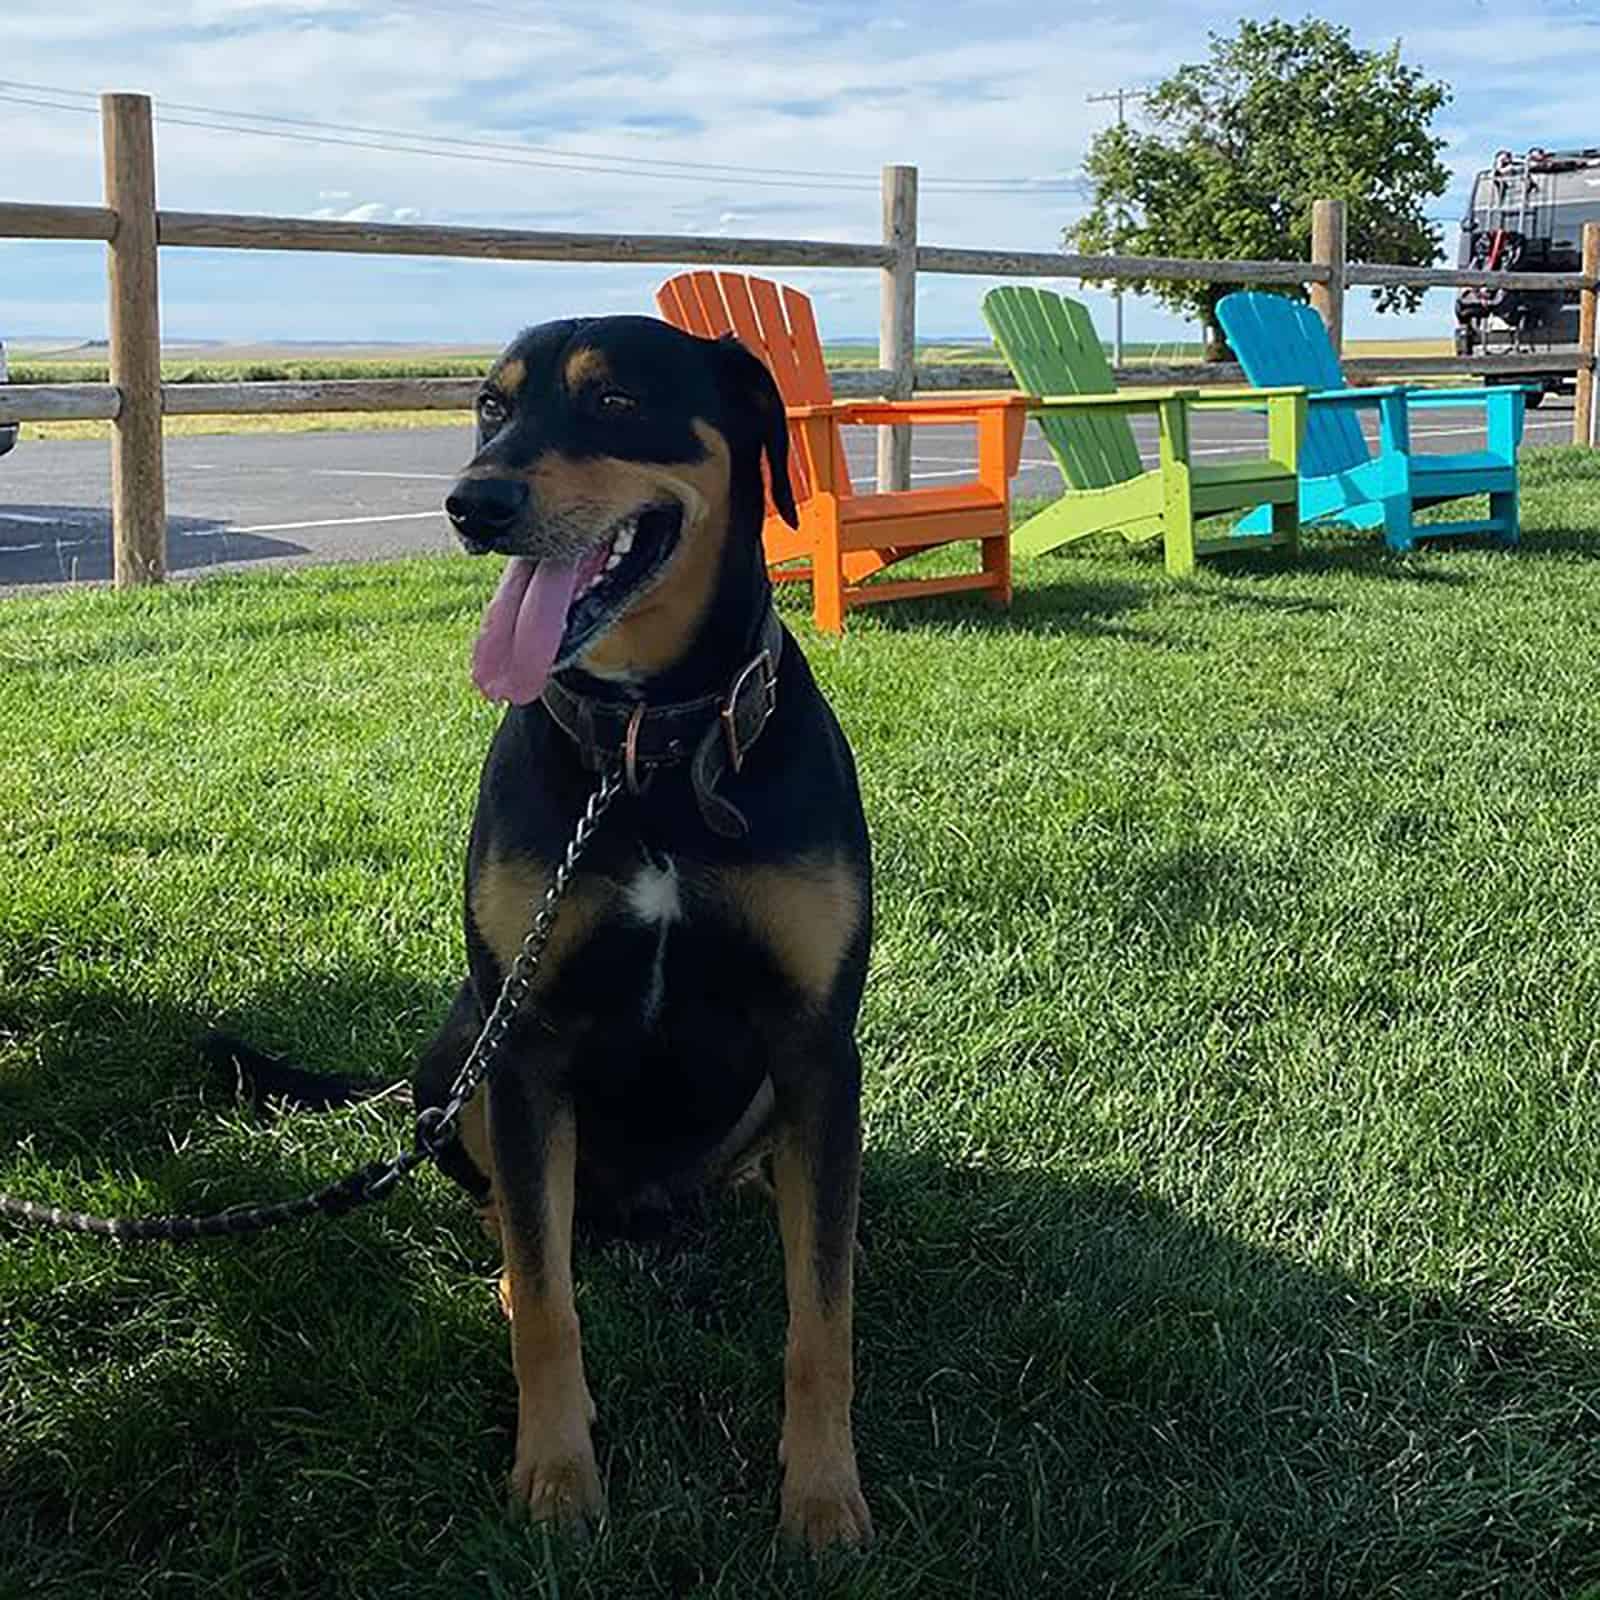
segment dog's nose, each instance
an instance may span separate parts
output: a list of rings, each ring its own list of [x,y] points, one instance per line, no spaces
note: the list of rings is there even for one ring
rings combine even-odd
[[[529,495],[527,484],[516,478],[484,477],[459,481],[445,500],[446,513],[459,535],[475,544],[491,548],[498,545],[521,523],[526,511]]]

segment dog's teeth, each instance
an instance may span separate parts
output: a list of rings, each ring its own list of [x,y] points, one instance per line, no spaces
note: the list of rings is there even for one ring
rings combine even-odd
[[[631,549],[634,533],[633,527],[631,525],[622,529],[616,536],[613,543],[613,559],[627,553]]]
[[[608,558],[605,564],[604,571],[610,571],[616,568],[621,563],[621,554],[614,552]]]

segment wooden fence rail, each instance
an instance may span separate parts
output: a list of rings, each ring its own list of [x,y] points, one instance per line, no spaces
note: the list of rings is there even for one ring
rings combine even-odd
[[[423,378],[162,384],[162,410],[165,415],[240,415],[315,412],[373,413],[394,410],[468,410],[479,386],[475,378]],[[109,384],[16,384],[0,387],[0,423],[117,419],[120,407],[119,389]],[[1459,376],[1464,365],[1454,356],[1348,358],[1343,367],[1352,384],[1379,383],[1402,377]],[[1006,389],[1015,386],[1009,367],[986,364],[939,365],[914,365],[914,392]],[[1581,349],[1576,346],[1473,358],[1469,367],[1476,374],[1500,376],[1555,371],[1584,372]],[[1202,386],[1244,384],[1243,370],[1231,363],[1140,367],[1127,374],[1144,383]],[[879,368],[842,368],[830,373],[834,391],[844,397],[880,397],[892,388],[895,374]]]
[[[0,202],[0,238],[97,241],[107,245],[111,382],[0,387],[0,423],[86,419],[112,421],[114,575],[118,587],[158,581],[165,572],[165,510],[161,416],[467,408],[478,386],[472,379],[333,380],[268,383],[161,383],[157,259],[164,248],[273,250],[583,263],[877,269],[882,281],[878,369],[843,369],[832,374],[836,393],[901,398],[918,391],[1014,387],[1010,370],[995,365],[932,366],[915,363],[916,284],[920,273],[1111,282],[1202,282],[1304,287],[1339,346],[1346,290],[1351,286],[1487,287],[1580,293],[1580,343],[1570,348],[1469,357],[1384,357],[1345,362],[1346,375],[1357,384],[1400,376],[1572,372],[1576,375],[1574,440],[1594,445],[1600,413],[1594,402],[1600,284],[1600,225],[1586,225],[1581,272],[1544,274],[1347,263],[1343,204],[1316,201],[1312,222],[1312,259],[1305,261],[1223,261],[947,248],[918,242],[916,168],[884,167],[882,243],[869,244],[809,240],[583,233],[354,222],[160,210],[150,104],[145,96],[114,94],[101,97],[106,205],[90,206]],[[1244,377],[1235,364],[1124,369],[1118,377],[1131,383],[1238,384]],[[902,490],[910,481],[909,429],[879,429],[879,487]]]

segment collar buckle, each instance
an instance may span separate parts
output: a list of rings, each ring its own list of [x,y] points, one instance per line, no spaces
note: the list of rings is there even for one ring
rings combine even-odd
[[[647,708],[641,701],[634,709],[627,724],[623,744],[623,774],[628,792],[636,797],[642,793],[644,785],[641,781],[638,769],[638,739]]]
[[[759,737],[776,706],[777,677],[773,667],[771,651],[764,648],[740,671],[719,711],[730,768],[736,775],[740,772],[746,751]],[[760,710],[760,719],[746,743],[741,744],[737,722],[739,703],[755,673],[759,673],[763,700]]]

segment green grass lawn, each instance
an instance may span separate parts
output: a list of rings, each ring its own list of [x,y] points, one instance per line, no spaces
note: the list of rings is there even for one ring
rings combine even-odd
[[[1009,616],[956,600],[858,613],[842,643],[813,636],[793,595],[787,612],[854,741],[877,851],[879,932],[862,1026],[868,1143],[858,1304],[858,1447],[880,1543],[815,1575],[774,1550],[783,1304],[775,1224],[755,1198],[716,1202],[666,1250],[614,1245],[580,1253],[580,1302],[612,1517],[589,1549],[573,1552],[501,1519],[515,1398],[489,1245],[457,1192],[427,1172],[383,1208],[242,1243],[128,1248],[0,1228],[0,1596],[1068,1596],[1580,1596],[1600,1574],[1600,456],[1553,450],[1528,455],[1524,548],[1387,556],[1371,541],[1315,539],[1297,568],[1263,555],[1180,584],[1118,544],[1024,564]],[[496,718],[465,676],[490,565],[445,558],[6,602],[0,610],[0,1187],[67,1205],[154,1212],[286,1195],[405,1139],[403,1105],[262,1121],[202,1074],[189,1040],[219,1022],[322,1065],[392,1079],[441,1013],[459,970],[459,866],[477,766]]]

